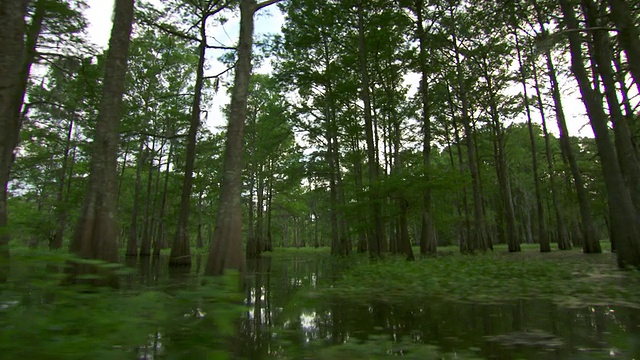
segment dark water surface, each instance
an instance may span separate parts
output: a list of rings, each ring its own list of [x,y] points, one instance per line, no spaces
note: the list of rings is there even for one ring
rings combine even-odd
[[[460,303],[439,299],[416,299],[407,303],[398,303],[334,300],[318,295],[319,289],[330,287],[347,265],[326,256],[314,254],[305,256],[293,255],[279,255],[248,263],[250,275],[245,296],[245,305],[249,308],[244,313],[238,325],[238,336],[231,340],[235,349],[232,358],[253,359],[369,359],[392,358],[435,359],[640,359],[640,311],[624,307],[584,305],[580,308],[571,309],[559,307],[547,301],[528,300],[496,305]],[[172,357],[156,347],[163,335],[157,334],[153,352],[143,351],[139,356],[146,359]],[[151,282],[164,274],[148,273],[141,278]],[[203,265],[198,259],[192,271]]]

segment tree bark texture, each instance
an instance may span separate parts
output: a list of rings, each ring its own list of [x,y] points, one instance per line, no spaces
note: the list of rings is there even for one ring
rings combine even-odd
[[[200,41],[198,49],[199,57],[196,73],[196,80],[194,88],[194,94],[191,111],[190,124],[187,137],[187,144],[185,168],[181,197],[180,210],[178,218],[177,228],[171,248],[170,260],[169,266],[191,266],[189,228],[189,219],[191,203],[191,196],[193,184],[193,174],[195,162],[197,135],[200,126],[201,100],[202,90],[204,83],[204,73],[206,49],[206,24],[208,16],[204,15],[200,22]]]
[[[49,248],[52,250],[62,248],[63,242],[63,238],[66,226],[67,218],[67,206],[64,202],[65,198],[65,188],[68,189],[67,176],[69,165],[69,161],[74,123],[73,119],[70,119],[67,131],[67,136],[63,153],[63,159],[59,177],[58,178],[58,190],[56,198],[56,221],[57,221],[55,233],[49,244]],[[69,184],[71,181],[71,174],[69,174]]]
[[[533,74],[536,93],[536,98],[541,118],[542,129],[545,142],[545,154],[549,176],[550,187],[552,198],[553,207],[556,219],[556,240],[558,244],[563,243],[568,243],[568,233],[562,214],[561,205],[558,196],[558,191],[556,183],[556,178],[554,170],[554,160],[551,152],[550,139],[548,132],[546,116],[542,99],[542,95],[540,90],[540,86],[537,74],[537,68],[534,60],[533,64]]]
[[[593,222],[588,194],[585,188],[581,173],[579,168],[571,145],[563,107],[561,97],[557,75],[552,59],[550,51],[548,49],[545,53],[546,63],[551,86],[552,95],[556,117],[560,134],[559,134],[561,149],[563,156],[567,159],[574,182],[580,211],[583,242],[593,243],[597,237]],[[541,26],[543,36],[548,36],[540,10],[535,3],[539,25]],[[572,245],[568,242],[558,242],[558,248],[562,250],[570,249]]]
[[[155,155],[152,149],[155,149],[156,143],[156,139],[154,136],[151,146],[151,152],[148,163],[148,167],[147,184],[145,200],[146,203],[143,217],[144,221],[143,226],[142,237],[140,247],[140,253],[143,249],[147,249],[147,253],[151,247],[153,228],[155,224],[154,220],[151,214],[152,210],[156,208],[156,201],[157,197],[154,196],[152,201],[152,189],[155,184],[155,193],[157,193],[159,176],[160,174],[160,167],[158,164],[158,170],[156,171],[153,166]],[[157,177],[154,184],[153,175],[157,172]],[[164,147],[164,143],[161,146],[162,149]],[[159,163],[161,158],[159,157]]]
[[[481,184],[474,141],[472,126],[468,108],[468,101],[466,94],[465,82],[460,59],[460,55],[455,34],[453,34],[453,41],[455,56],[457,77],[459,89],[460,100],[462,107],[462,123],[465,133],[465,142],[467,150],[468,164],[467,163],[472,180],[472,188],[474,207],[474,226],[470,235],[473,240],[468,242],[465,251],[473,252],[477,250],[487,251],[486,227],[481,192]]]
[[[130,257],[137,257],[138,251],[138,240],[139,236],[138,225],[138,215],[140,204],[140,198],[142,175],[142,169],[144,165],[146,154],[144,154],[145,139],[140,139],[140,143],[136,165],[136,173],[133,200],[133,204],[131,214],[131,222],[129,230],[129,235],[127,241],[125,256]]]
[[[120,121],[127,66],[127,62],[133,18],[134,0],[115,0],[114,22],[110,37],[106,63],[103,89],[96,126],[95,138],[92,146],[91,169],[88,187],[70,248],[71,251],[84,258],[105,260],[111,262],[118,262],[117,240],[118,234],[115,215],[116,209],[117,177],[117,155],[119,138],[118,127]]]
[[[537,228],[538,241],[540,248],[540,252],[550,252],[551,250],[545,222],[544,212],[540,188],[540,183],[538,166],[537,151],[533,129],[532,121],[531,108],[528,95],[525,72],[526,67],[524,65],[521,48],[517,34],[517,30],[514,30],[516,45],[517,56],[520,69],[520,78],[523,88],[523,100],[527,117],[527,125],[532,157],[532,175],[534,182],[534,187],[536,202],[537,220],[538,230]]]
[[[493,90],[493,83],[491,75],[489,73],[488,65],[485,61],[484,66],[484,76],[486,81],[489,100],[490,113],[493,125],[495,136],[495,140],[494,144],[497,178],[500,185],[500,194],[502,202],[504,215],[506,222],[506,240],[509,252],[517,252],[521,251],[520,243],[516,228],[516,222],[511,190],[511,186],[508,175],[506,154],[505,153],[505,147],[504,132],[500,120],[497,105],[495,98],[496,94]]]
[[[230,107],[230,112],[225,147],[224,170],[214,234],[207,265],[206,274],[211,275],[222,275],[226,269],[244,271],[245,265],[242,246],[242,216],[241,201],[243,158],[243,133],[247,116],[247,102],[250,74],[251,76],[252,37],[254,24],[253,15],[258,6],[254,0],[240,0],[240,30],[237,62]]]
[[[640,219],[637,212],[632,203],[629,191],[624,182],[616,152],[608,133],[607,118],[602,105],[591,85],[584,63],[579,32],[573,31],[568,32],[571,57],[571,67],[579,85],[581,94],[595,135],[596,144],[600,155],[602,169],[607,190],[610,216],[613,236],[618,250],[618,265],[623,268],[627,266],[640,267]],[[573,7],[568,0],[559,0],[564,16],[564,21],[569,30],[578,30],[579,28]]]
[[[19,119],[21,79],[20,75],[25,59],[25,42],[24,37],[26,28],[24,19],[26,15],[29,1],[25,0],[3,0],[0,4],[0,47],[0,97],[0,184],[2,188],[0,194],[0,262],[9,257],[8,243],[10,238],[7,227],[8,217],[7,201],[8,195],[8,185],[11,167],[14,159],[14,149],[18,142],[20,125]],[[0,273],[0,280],[6,276]]]
[[[640,209],[640,164],[637,159],[626,119],[622,112],[616,86],[614,71],[611,63],[613,57],[608,36],[606,32],[597,30],[589,33],[592,40],[591,57],[596,65],[596,71],[602,80],[606,99],[609,106],[609,113],[614,126],[615,144],[619,162],[625,182],[631,194],[631,199],[636,209]],[[600,25],[597,6],[592,0],[583,0],[582,2],[588,27],[594,28]],[[585,252],[591,252],[589,247],[585,247]],[[595,251],[600,252],[599,243]]]
[[[429,91],[428,70],[426,61],[427,55],[426,33],[424,28],[423,19],[423,12],[424,2],[420,0],[415,1],[415,13],[417,17],[416,24],[416,32],[419,42],[419,66],[421,75],[420,86],[420,93],[422,104],[423,149],[423,174],[427,183],[423,192],[423,208],[420,243],[420,251],[421,255],[434,255],[437,251],[437,245],[436,241],[432,215],[432,196],[429,179],[431,168],[431,117],[429,97]]]
[[[379,174],[379,167],[376,154],[376,149],[374,139],[374,129],[372,115],[369,79],[367,69],[367,52],[365,40],[364,17],[364,11],[362,1],[359,1],[357,10],[359,41],[359,62],[361,82],[361,98],[364,104],[365,133],[367,146],[368,172],[369,178],[369,197],[371,209],[371,222],[368,249],[372,256],[380,256],[386,247],[385,244],[384,225],[382,221],[381,208],[380,200],[374,193],[373,187],[377,185]]]
[[[634,22],[633,13],[629,3],[625,0],[607,0],[611,10],[611,20],[615,25],[618,32],[618,41],[626,54],[628,66],[637,89],[640,93],[640,32]]]
[[[163,189],[161,195],[160,209],[158,215],[158,224],[155,233],[156,233],[153,244],[153,256],[155,257],[160,256],[161,249],[165,246],[164,215],[165,210],[170,170],[171,161],[173,157],[174,141],[170,141],[170,142],[165,169],[163,183]],[[151,242],[143,242],[141,245],[140,256],[147,256],[151,255]]]

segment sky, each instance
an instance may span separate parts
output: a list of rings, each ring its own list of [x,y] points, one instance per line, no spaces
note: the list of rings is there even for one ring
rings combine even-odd
[[[90,7],[85,13],[89,22],[88,34],[92,42],[101,47],[106,48],[110,35],[113,5],[114,1],[108,0],[88,0],[87,2]],[[593,137],[593,133],[586,116],[584,107],[578,95],[576,82],[568,80],[564,81],[563,96],[568,128],[571,135],[576,135]],[[255,18],[255,25],[254,38],[258,38],[262,35],[269,33],[279,33],[284,21],[284,16],[275,5],[259,10]],[[230,101],[226,91],[220,90],[215,96],[207,112],[208,116],[204,124],[212,131],[217,132],[216,128],[227,124],[221,110]],[[239,19],[237,15],[227,21],[225,25],[216,27],[212,36],[228,46],[232,46],[236,43],[239,30]],[[207,63],[208,69],[204,75],[217,74],[227,67],[216,59],[222,52],[210,55]],[[550,132],[558,134],[555,117],[552,113],[548,112],[547,119]],[[415,93],[420,79],[416,76],[408,76],[406,80],[407,84],[411,85],[411,93]],[[254,72],[267,73],[272,69],[267,60],[260,68],[254,70]],[[540,117],[537,112],[533,112],[534,123],[540,123]],[[518,118],[518,122],[527,120],[523,114]],[[533,89],[529,89],[530,97],[533,93]],[[522,86],[518,85],[517,91],[521,90]]]

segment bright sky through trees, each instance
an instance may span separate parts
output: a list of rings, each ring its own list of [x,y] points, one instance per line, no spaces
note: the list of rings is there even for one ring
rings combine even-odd
[[[107,46],[111,24],[113,2],[109,0],[87,0],[90,8],[85,12],[90,24],[88,30],[92,42],[103,48]],[[570,77],[565,77],[563,90],[567,103],[565,107],[570,134],[575,135],[593,137],[593,133],[589,125],[582,102],[578,97],[575,81]],[[280,33],[280,29],[284,21],[284,16],[277,7],[273,6],[259,12],[256,17],[256,28],[255,35],[257,39],[267,34]],[[229,98],[225,91],[220,91],[214,98],[209,109],[206,124],[215,133],[215,128],[227,124],[221,109],[229,103]],[[226,46],[232,46],[237,40],[239,19],[236,13],[224,26],[215,28],[212,37],[221,42]],[[209,68],[208,73],[219,73],[225,69],[225,65],[217,60],[223,51],[210,51]],[[418,74],[412,73],[407,75],[406,82],[412,85],[411,92],[415,93],[419,79]],[[253,72],[268,73],[273,69],[268,61]],[[557,134],[557,128],[552,125],[549,130]],[[524,113],[516,121],[525,122]],[[520,85],[516,84],[515,92],[520,92]],[[536,117],[535,122],[540,123],[540,119]]]
[[[102,48],[106,48],[111,28],[113,1],[109,0],[88,0],[87,2],[90,7],[86,13],[89,24],[88,32],[91,41]],[[275,5],[257,12],[256,19],[254,37],[258,39],[268,34],[279,33],[284,20],[284,16]],[[229,97],[224,89],[221,89],[211,103],[211,107],[206,109],[208,114],[205,123],[211,131],[217,132],[216,127],[224,126],[226,122],[221,109],[229,103]],[[234,14],[224,26],[217,26],[212,28],[211,43],[217,45],[216,40],[226,46],[233,46],[237,41],[239,22],[238,14]],[[220,50],[209,50],[209,57],[207,74],[216,74],[225,70],[226,65],[217,60],[224,52]],[[267,61],[260,67],[253,72],[266,73],[271,72],[271,64]],[[226,81],[230,82],[233,77],[228,77]]]

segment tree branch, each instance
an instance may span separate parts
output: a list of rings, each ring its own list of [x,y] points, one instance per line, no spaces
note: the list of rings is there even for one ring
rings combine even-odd
[[[145,20],[142,21],[148,25],[153,26],[154,26],[161,30],[170,34],[190,41],[201,42],[202,40],[196,37],[189,35],[183,33],[176,30],[174,30],[164,25],[154,22],[152,22]]]
[[[237,48],[235,47],[224,46],[206,45],[205,47],[208,49],[229,50],[237,50]]]
[[[237,63],[237,60],[232,66],[221,72],[215,75],[209,76],[205,76],[204,79],[218,78],[219,77],[230,71],[236,67]]]
[[[119,133],[122,135],[136,135],[140,136],[142,135],[157,138],[167,139],[169,140],[188,136],[188,134],[176,134],[169,136],[157,134],[152,133],[143,131],[134,131],[130,130],[132,131],[123,131]]]
[[[263,8],[279,2],[283,0],[268,0],[261,3],[256,4],[256,6],[254,10],[254,12],[256,12],[261,9]]]

